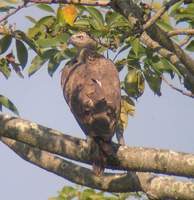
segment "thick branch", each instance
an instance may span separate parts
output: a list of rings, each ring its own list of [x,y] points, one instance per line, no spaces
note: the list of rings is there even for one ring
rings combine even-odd
[[[86,163],[91,164],[91,158],[88,152],[88,146],[85,140],[83,140],[69,136],[55,130],[41,126],[35,123],[31,122],[15,117],[11,117],[7,115],[0,115],[0,136],[2,136],[17,140],[35,147],[69,158],[73,160],[80,161]],[[135,171],[160,173],[178,175],[176,176],[194,177],[194,155],[190,154],[180,153],[172,151],[144,148],[121,146],[114,144],[115,154],[108,158],[108,168],[126,170],[130,171],[131,170]]]
[[[194,191],[193,193],[194,184],[191,182],[176,181],[176,180],[170,177],[162,177],[156,176],[146,173],[134,173],[116,174],[106,173],[100,177],[95,176],[89,169],[79,166],[47,152],[38,149],[17,141],[3,137],[0,137],[1,140],[21,157],[26,160],[46,170],[56,174],[75,183],[106,191],[113,192],[127,192],[142,191],[146,193],[150,199],[165,199],[167,198],[179,200],[192,200],[194,197]]]
[[[116,174],[106,173],[101,177],[97,176],[90,170],[84,167],[79,166],[71,162],[65,160],[59,157],[47,152],[31,146],[5,137],[1,137],[1,141],[9,147],[23,159],[32,163],[46,170],[56,174],[72,182],[97,189],[103,190],[111,192],[123,192],[132,191],[132,192],[142,190],[136,177],[129,173],[120,174]]]

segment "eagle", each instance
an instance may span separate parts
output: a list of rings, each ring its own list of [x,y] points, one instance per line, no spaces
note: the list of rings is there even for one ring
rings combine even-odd
[[[70,109],[79,125],[86,136],[89,147],[89,152],[91,155],[94,174],[99,176],[103,173],[106,163],[107,157],[113,153],[111,142],[116,130],[117,123],[120,113],[121,99],[120,84],[118,72],[112,61],[97,53],[96,48],[97,42],[84,32],[78,32],[70,37],[69,42],[77,48],[77,56],[73,59],[62,69],[61,78],[61,84],[64,97]],[[119,136],[121,142],[124,139]]]

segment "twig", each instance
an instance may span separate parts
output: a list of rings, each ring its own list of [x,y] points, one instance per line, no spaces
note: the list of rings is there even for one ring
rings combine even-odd
[[[104,7],[105,5],[105,7],[110,5],[110,1],[98,0],[29,0],[29,2],[34,3],[38,3],[53,4],[51,3],[56,4],[79,4],[89,6],[100,6]]]
[[[114,55],[113,62],[114,62],[119,55],[120,53],[120,51],[118,51],[115,56]]]
[[[167,33],[169,37],[175,36],[178,35],[194,35],[194,29],[187,29],[181,28],[183,29],[179,28],[181,29],[175,29],[177,30],[170,31]]]
[[[38,3],[53,4],[51,3],[60,4],[58,3],[65,4],[72,4],[70,3],[83,5],[90,6],[100,6],[105,7],[110,5],[110,1],[96,0],[25,0],[23,4],[18,6],[15,10],[14,8],[11,12],[8,12],[8,14],[2,17],[0,17],[0,23],[1,23],[20,10],[25,7],[26,7],[27,3]]]
[[[25,0],[23,4],[18,6],[17,8],[12,10],[12,11],[7,13],[5,16],[1,17],[0,18],[0,23],[1,23],[6,20],[11,16],[13,15],[20,10],[25,7],[26,7],[26,6],[28,2],[26,1]]]
[[[182,41],[179,42],[179,46],[182,47],[188,43],[192,37],[193,36],[189,36],[185,37]]]
[[[91,33],[88,33],[93,40],[98,44],[99,44],[104,47],[109,49],[110,48],[111,48],[109,44],[103,42],[99,39],[97,39],[94,37],[89,34]]]
[[[143,29],[144,31],[148,29],[150,27],[164,14],[169,8],[181,0],[172,0],[168,2],[159,9],[146,23],[143,27]]]
[[[184,95],[189,97],[194,98],[194,94],[190,93],[192,92],[187,92],[180,89],[174,86],[173,84],[169,83],[169,81],[163,76],[161,76],[162,80],[170,87],[180,93]]]

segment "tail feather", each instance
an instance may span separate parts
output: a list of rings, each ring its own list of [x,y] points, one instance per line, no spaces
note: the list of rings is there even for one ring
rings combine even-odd
[[[97,176],[102,176],[103,173],[106,165],[106,158],[102,153],[102,151],[101,151],[98,153],[100,154],[93,157],[93,161],[92,165],[94,174]]]
[[[95,175],[100,176],[103,174],[107,161],[107,157],[113,154],[113,152],[114,152],[110,142],[103,141],[103,140],[97,137],[95,138],[90,138],[89,147],[90,145],[90,154],[92,158],[92,161],[93,171]]]

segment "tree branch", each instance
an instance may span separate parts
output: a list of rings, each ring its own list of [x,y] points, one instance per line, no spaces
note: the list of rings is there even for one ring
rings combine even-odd
[[[136,173],[132,172],[121,174],[106,173],[99,177],[94,175],[92,171],[84,167],[79,166],[47,152],[23,143],[4,137],[0,137],[0,140],[9,147],[22,158],[27,161],[33,164],[46,170],[56,174],[72,182],[82,185],[110,192],[134,192],[141,191],[145,192],[150,199],[164,199],[168,198],[172,199],[181,200],[185,199],[190,200],[194,198],[193,188],[194,186],[193,182],[188,182],[178,181],[171,177],[161,177],[153,175],[146,173]]]
[[[55,4],[76,4],[88,6],[98,6],[105,7],[110,5],[110,1],[98,0],[24,0],[22,5],[20,5],[16,8],[7,13],[5,16],[0,17],[0,23],[1,23],[6,20],[11,16],[13,15],[23,8],[27,6],[28,3],[36,3]]]
[[[111,192],[115,192],[140,191],[141,189],[140,185],[139,185],[136,177],[129,173],[117,174],[105,173],[102,177],[97,176],[90,170],[84,167],[79,166],[73,163],[63,159],[50,153],[31,146],[5,137],[1,137],[1,141],[5,144],[10,148],[23,159],[32,163],[46,170],[56,174],[72,182],[97,189],[103,190]]]
[[[163,76],[161,76],[162,80],[170,87],[180,93],[184,95],[189,97],[194,98],[194,94],[193,94],[190,92],[186,92],[178,88],[173,85]]]
[[[170,0],[172,1],[167,2],[153,15],[146,23],[143,27],[144,32],[146,30],[154,24],[167,10],[175,4],[180,1],[182,0]]]
[[[16,8],[9,12],[4,16],[0,17],[0,23],[1,23],[6,20],[11,16],[13,15],[23,8],[26,7],[27,3],[25,0],[24,3],[21,5],[20,5]]]
[[[29,2],[34,3],[38,3],[53,4],[51,3],[56,4],[76,4],[88,6],[100,6],[104,7],[105,5],[105,7],[110,5],[110,1],[98,0],[29,0]]]
[[[44,127],[32,122],[15,117],[12,117],[8,115],[0,115],[0,136],[2,136],[16,140],[30,145],[37,148],[68,158],[74,160],[90,164],[92,159],[88,153],[89,149],[87,142],[83,140],[66,135],[58,131],[48,128]],[[194,155],[165,150],[161,150],[150,148],[144,148],[121,146],[114,144],[113,145],[115,152],[113,155],[108,158],[108,164],[107,168],[125,170],[132,171],[151,172],[168,174],[180,176],[190,177],[194,177]]]

